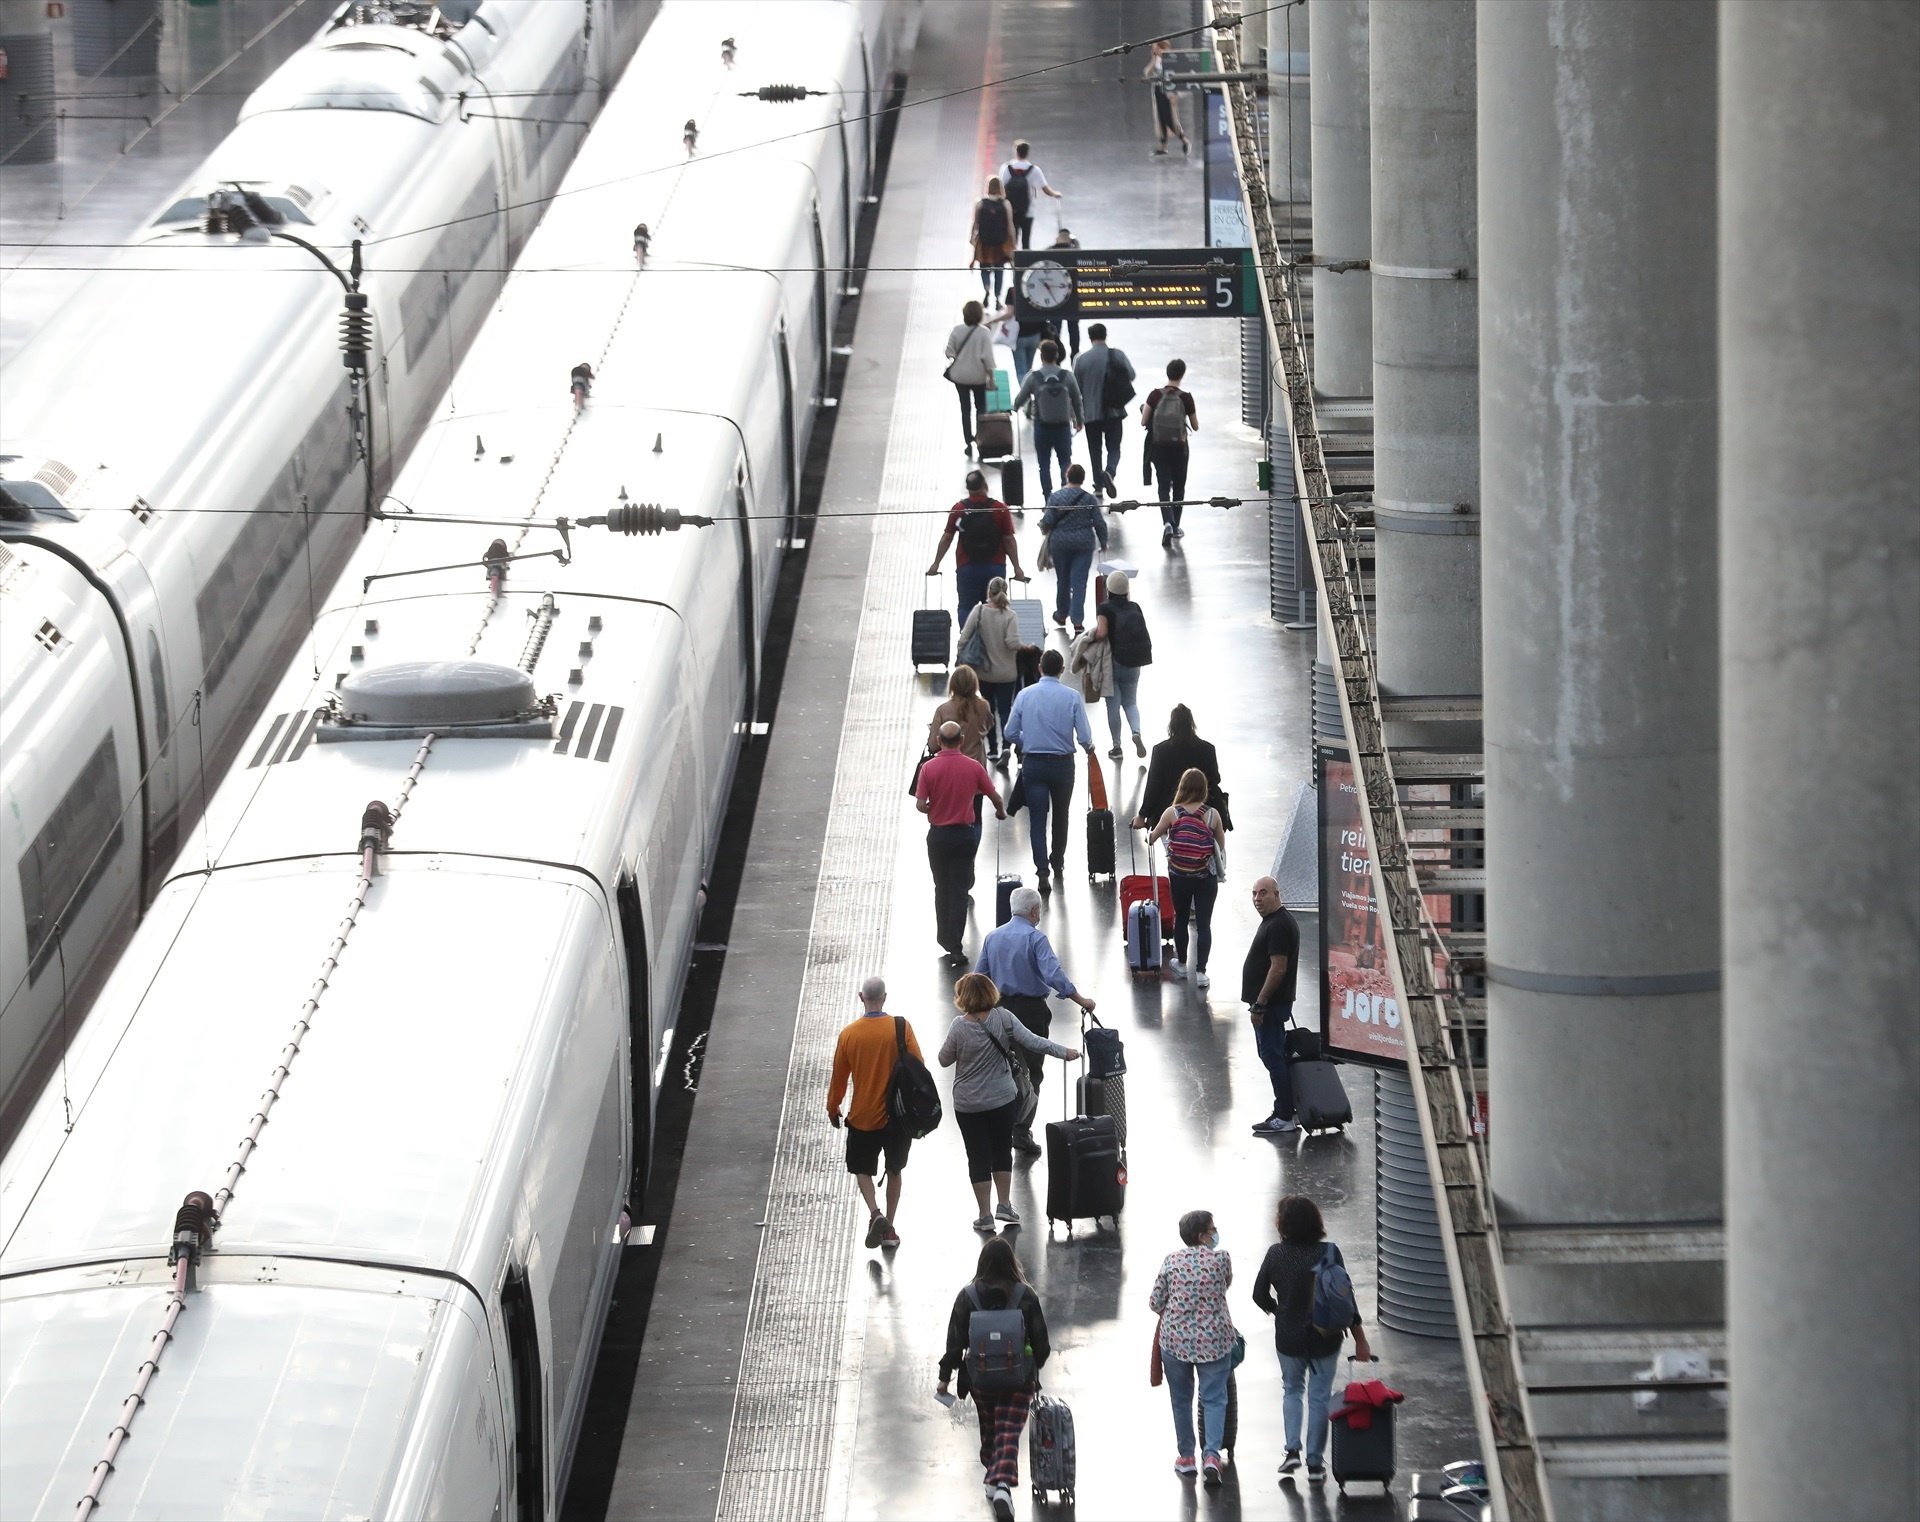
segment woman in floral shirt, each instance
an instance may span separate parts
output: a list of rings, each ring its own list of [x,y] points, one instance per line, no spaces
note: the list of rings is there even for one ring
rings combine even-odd
[[[1168,1255],[1160,1268],[1149,1299],[1149,1308],[1161,1315],[1157,1343],[1172,1404],[1178,1449],[1175,1472],[1188,1479],[1195,1474],[1194,1387],[1197,1378],[1200,1394],[1204,1455],[1200,1466],[1209,1485],[1221,1483],[1221,1463],[1218,1448],[1224,1430],[1231,1357],[1236,1337],[1225,1296],[1232,1279],[1231,1255],[1218,1249],[1219,1234],[1210,1211],[1192,1211],[1180,1218],[1179,1233],[1186,1246]]]

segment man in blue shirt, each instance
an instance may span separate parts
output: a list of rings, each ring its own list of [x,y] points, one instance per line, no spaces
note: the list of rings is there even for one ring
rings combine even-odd
[[[1049,1032],[1051,1015],[1047,994],[1071,1000],[1090,1014],[1095,1008],[1095,1000],[1079,992],[1063,971],[1045,934],[1037,928],[1043,901],[1035,890],[1023,887],[1012,893],[1010,921],[986,935],[976,969],[990,977],[1000,991],[1000,1003],[1029,1029],[1044,1037]],[[1036,1094],[1044,1074],[1044,1054],[1020,1050],[1032,1073]],[[1027,1155],[1038,1155],[1041,1149],[1031,1136],[1030,1128],[1015,1130],[1014,1147]]]
[[[1022,769],[1016,786],[1030,812],[1030,833],[1039,891],[1050,891],[1049,869],[1062,873],[1069,825],[1068,813],[1074,786],[1074,750],[1076,742],[1093,756],[1092,730],[1081,694],[1058,681],[1065,663],[1060,650],[1048,649],[1041,657],[1041,679],[1018,694],[1005,725],[1006,740],[1020,749]],[[1048,855],[1048,817],[1052,811],[1052,850]]]

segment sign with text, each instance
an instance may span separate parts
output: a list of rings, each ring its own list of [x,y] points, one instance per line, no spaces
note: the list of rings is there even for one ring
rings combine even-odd
[[[1251,249],[1244,248],[1103,250],[1060,248],[1020,250],[1014,254],[1014,307],[1021,320],[1240,317],[1260,313]]]
[[[1373,884],[1370,837],[1353,765],[1342,752],[1316,746],[1320,827],[1322,1041],[1340,1055],[1383,1063],[1405,1061],[1402,1020],[1388,964],[1389,952]]]
[[[1252,240],[1232,151],[1231,124],[1225,92],[1219,89],[1204,90],[1202,161],[1204,179],[1205,233],[1208,246],[1215,248],[1250,248]]]

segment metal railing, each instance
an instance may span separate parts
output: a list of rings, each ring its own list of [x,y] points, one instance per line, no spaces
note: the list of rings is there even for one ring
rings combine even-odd
[[[1229,109],[1232,148],[1252,231],[1269,349],[1286,394],[1296,486],[1317,584],[1319,629],[1334,657],[1341,718],[1367,810],[1374,887],[1390,949],[1387,961],[1403,1017],[1410,1076],[1436,1202],[1476,1422],[1487,1470],[1494,1516],[1514,1522],[1548,1522],[1553,1514],[1508,1300],[1484,1142],[1475,1132],[1467,1006],[1441,969],[1449,965],[1446,948],[1426,909],[1389,749],[1363,590],[1363,519],[1336,498],[1327,474],[1299,315],[1298,264],[1288,259],[1276,232],[1261,157],[1253,92],[1240,73],[1237,0],[1209,0],[1208,15]]]

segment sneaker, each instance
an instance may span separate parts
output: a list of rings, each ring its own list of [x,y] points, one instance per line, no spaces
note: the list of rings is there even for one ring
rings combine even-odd
[[[984,1215],[975,1219],[973,1223],[973,1229],[977,1232],[987,1235],[993,1235],[996,1229],[992,1215]]]
[[[1051,892],[1051,880],[1047,873],[1041,871],[1037,876],[1036,888],[1039,893],[1046,894]]]
[[[1032,1137],[1030,1129],[1016,1131],[1012,1141],[1013,1150],[1027,1156],[1040,1156],[1043,1149]]]
[[[878,1247],[888,1227],[887,1218],[882,1214],[876,1213],[871,1217],[865,1237],[865,1248],[872,1249]]]
[[[1135,731],[1132,736],[1137,756],[1143,758],[1147,756],[1148,750],[1140,733]]]
[[[1167,156],[1168,150],[1163,146],[1154,148],[1151,156]]]
[[[1301,1463],[1301,1456],[1298,1450],[1289,1449],[1285,1452],[1278,1471],[1283,1480],[1290,1479],[1299,1470]]]
[[[1182,138],[1182,149],[1183,155],[1190,155],[1190,139]]]
[[[1252,1133],[1260,1136],[1275,1137],[1296,1132],[1299,1128],[1295,1120],[1270,1117],[1252,1126]]]
[[[1185,978],[1185,968],[1179,959],[1175,958],[1169,960],[1167,964],[1168,970],[1172,978],[1177,981]]]
[[[1108,752],[1110,759],[1119,760],[1123,759],[1124,755],[1124,751],[1122,747],[1116,744]]]
[[[1206,990],[1210,985],[1210,976],[1203,969],[1195,972],[1193,980],[1196,987]]]
[[[993,1487],[989,1492],[988,1496],[996,1522],[1013,1522],[1014,1513],[1011,1504],[1010,1493],[1006,1487]]]
[[[1077,638],[1084,634],[1084,625],[1079,622],[1072,623],[1072,633]]]
[[[1050,857],[1050,863],[1053,875],[1058,876],[1064,876],[1064,854]]]
[[[1065,628],[1067,621],[1064,615],[1056,612],[1053,616],[1053,622],[1057,628]]]
[[[1205,1483],[1209,1485],[1220,1485],[1222,1478],[1222,1464],[1220,1456],[1214,1452],[1210,1451],[1205,1454],[1201,1467]]]
[[[1196,1460],[1191,1455],[1184,1455],[1176,1458],[1173,1468],[1176,1474],[1181,1478],[1190,1479],[1195,1477],[1197,1472]]]
[[[881,1238],[880,1247],[888,1250],[897,1249],[900,1244],[900,1237],[889,1221]]]
[[[1169,526],[1164,528],[1161,542],[1163,548],[1169,547],[1173,541],[1174,533],[1172,528]]]
[[[1172,534],[1175,539],[1184,539],[1184,529],[1177,526],[1172,529]]]
[[[1309,1483],[1315,1485],[1324,1484],[1326,1477],[1326,1469],[1321,1463],[1310,1462],[1306,1468],[1306,1477]]]
[[[994,1216],[1000,1221],[1012,1224],[1018,1224],[1021,1218],[1010,1202],[1002,1202],[995,1209]]]

